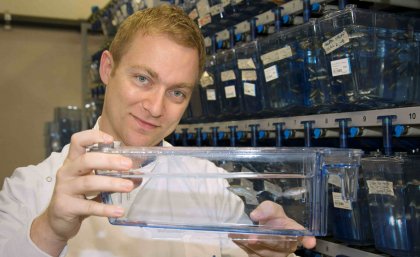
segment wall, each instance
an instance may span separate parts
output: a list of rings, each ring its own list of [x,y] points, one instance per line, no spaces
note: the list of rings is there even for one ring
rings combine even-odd
[[[1,62],[0,75],[0,118],[1,122],[0,131],[0,182],[2,186],[4,177],[9,176],[16,167],[39,163],[45,156],[45,144],[44,127],[46,122],[53,120],[53,109],[58,106],[75,105],[81,107],[82,101],[82,88],[81,84],[82,64],[81,32],[55,29],[14,27],[9,32],[0,27],[0,58]],[[97,50],[103,42],[103,38],[92,37],[93,39],[88,41],[91,49]]]

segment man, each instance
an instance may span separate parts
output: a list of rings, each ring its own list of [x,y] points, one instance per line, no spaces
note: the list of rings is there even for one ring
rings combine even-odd
[[[101,79],[107,87],[102,115],[93,130],[84,131],[73,135],[70,145],[65,147],[61,153],[54,153],[47,159],[38,165],[17,169],[11,178],[6,179],[0,197],[0,256],[32,256],[182,256],[206,256],[196,251],[197,242],[180,241],[169,237],[170,233],[154,235],[142,228],[113,226],[108,223],[106,217],[121,217],[124,211],[121,207],[104,204],[91,198],[99,192],[130,192],[135,188],[131,181],[113,177],[95,176],[92,171],[98,169],[105,169],[127,171],[134,165],[130,159],[117,155],[108,155],[96,152],[86,152],[86,148],[94,144],[118,141],[130,146],[143,146],[170,145],[162,140],[174,130],[187,106],[193,90],[203,70],[205,55],[203,39],[197,26],[178,8],[165,5],[135,13],[122,24],[108,51],[104,51],[101,60],[100,71]],[[280,206],[267,202],[255,209],[251,216],[254,221],[265,223],[278,221],[293,229],[296,224],[285,216]],[[258,252],[263,248],[256,238],[249,244],[239,244],[248,252]],[[263,250],[265,256],[275,255],[279,249],[272,245]],[[305,237],[302,242],[305,247],[313,247],[315,243],[314,237]],[[218,256],[221,254],[209,252],[207,256]]]

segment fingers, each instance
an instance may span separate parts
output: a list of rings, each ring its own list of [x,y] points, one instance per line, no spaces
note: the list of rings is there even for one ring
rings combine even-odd
[[[69,212],[73,212],[73,215],[80,217],[94,216],[107,217],[116,217],[114,218],[120,217],[124,215],[124,209],[120,206],[104,204],[96,201],[76,198],[72,198],[65,204],[68,205],[77,206],[77,208],[71,208],[73,209]]]
[[[69,195],[94,195],[100,192],[129,192],[135,187],[132,181],[125,179],[105,176],[91,175],[87,175],[85,176],[81,176],[74,179],[65,183],[58,185],[56,188],[57,193],[64,192]]]
[[[128,170],[132,167],[132,163],[131,159],[120,155],[95,152],[89,152],[79,156],[72,162],[68,162],[65,168],[65,174],[75,176],[85,175],[90,173],[94,170],[102,170],[100,169],[109,170],[114,170],[123,171]],[[59,172],[63,173],[63,171]]]
[[[262,222],[275,218],[277,219],[280,218],[287,218],[287,217],[282,206],[275,203],[271,201],[265,201],[258,205],[257,208],[250,213],[250,216],[253,221],[257,221]]]
[[[289,236],[260,235],[259,234],[256,241],[255,238],[251,239],[250,235],[238,234],[232,234],[228,236],[240,247],[247,252],[249,256],[285,256],[296,251],[298,243],[297,237]]]
[[[301,240],[301,242],[303,246],[304,247],[308,249],[312,249],[313,248],[316,246],[316,238],[313,236],[304,236]]]
[[[79,132],[72,135],[71,140],[70,148],[69,150],[68,159],[72,160],[85,153],[86,151],[86,147],[90,146],[97,143],[112,143],[113,141],[113,137],[99,130],[87,130],[85,131]]]

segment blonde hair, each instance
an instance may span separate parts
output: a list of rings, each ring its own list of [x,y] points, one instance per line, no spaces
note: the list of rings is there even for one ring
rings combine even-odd
[[[115,65],[113,71],[117,67],[122,57],[128,49],[136,33],[140,31],[144,35],[167,35],[178,44],[195,49],[197,49],[199,58],[199,77],[203,71],[205,63],[206,52],[205,50],[204,39],[200,30],[197,25],[183,10],[176,6],[164,4],[157,7],[150,8],[139,11],[128,17],[120,26],[110,46],[109,51],[111,52]]]

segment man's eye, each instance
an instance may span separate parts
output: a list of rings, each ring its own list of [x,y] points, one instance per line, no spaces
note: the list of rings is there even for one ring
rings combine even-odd
[[[136,77],[139,82],[142,83],[147,83],[148,81],[148,79],[144,76],[140,75]]]
[[[185,94],[183,92],[179,91],[173,91],[173,95],[176,97],[180,98],[184,98],[185,96]]]

